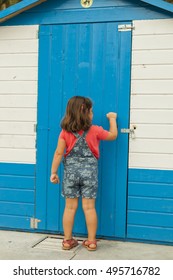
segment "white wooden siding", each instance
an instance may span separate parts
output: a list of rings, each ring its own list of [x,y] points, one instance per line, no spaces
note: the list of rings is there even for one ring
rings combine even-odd
[[[27,94],[37,94],[37,80],[35,81],[1,81],[0,84],[1,82],[0,90],[0,94],[4,94],[4,91],[6,95],[19,94],[23,94],[24,91],[26,95]]]
[[[129,149],[129,167],[132,168],[159,169],[173,169],[173,19],[169,20],[137,21],[134,21],[135,28],[133,32],[132,49],[132,70],[131,93],[131,103],[130,126],[136,125],[135,138],[130,138]]]
[[[35,151],[36,134],[34,130],[34,126],[36,123],[37,101],[38,68],[38,26],[9,26],[5,27],[0,27],[0,162],[31,163],[36,163],[36,149]]]

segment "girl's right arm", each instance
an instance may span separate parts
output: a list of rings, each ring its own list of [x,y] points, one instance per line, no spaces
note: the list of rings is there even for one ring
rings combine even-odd
[[[115,140],[117,137],[118,133],[116,120],[117,118],[117,114],[113,112],[110,112],[106,115],[109,120],[109,126],[110,124],[109,133],[106,139],[104,140],[112,141],[110,140]]]
[[[64,154],[64,151],[66,147],[66,141],[61,138],[59,138],[57,147],[55,151],[53,160],[52,164],[51,171],[50,181],[55,184],[60,183],[60,182],[59,178],[57,174],[59,165],[60,165],[62,158]]]

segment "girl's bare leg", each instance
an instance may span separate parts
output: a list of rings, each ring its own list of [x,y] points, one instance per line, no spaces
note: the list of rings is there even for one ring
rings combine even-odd
[[[82,205],[85,216],[87,226],[88,234],[88,240],[90,241],[94,241],[96,240],[97,222],[97,215],[95,207],[95,199],[82,198]],[[90,247],[95,247],[95,245],[93,244],[91,244]]]
[[[66,198],[66,203],[63,216],[63,220],[64,238],[66,240],[70,240],[72,237],[72,231],[74,223],[74,219],[78,205],[78,198]]]

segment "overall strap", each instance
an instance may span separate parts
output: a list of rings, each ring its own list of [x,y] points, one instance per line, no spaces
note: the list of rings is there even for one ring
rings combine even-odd
[[[74,132],[71,133],[78,139],[81,137],[78,133]]]
[[[74,136],[78,139],[80,139],[82,136],[82,138],[86,138],[86,136],[89,130],[85,131],[84,131],[82,135],[79,134],[75,132],[72,132]]]
[[[84,131],[82,135],[83,138],[86,138],[87,134],[88,134],[89,130],[85,131]]]

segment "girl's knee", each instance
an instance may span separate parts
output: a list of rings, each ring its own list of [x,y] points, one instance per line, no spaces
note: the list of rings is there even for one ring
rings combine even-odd
[[[86,211],[95,209],[95,199],[89,199],[83,198],[82,201],[82,206],[84,213]]]
[[[70,198],[66,198],[66,204],[65,208],[69,210],[76,211],[78,207],[78,198],[72,198],[72,199]]]

